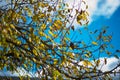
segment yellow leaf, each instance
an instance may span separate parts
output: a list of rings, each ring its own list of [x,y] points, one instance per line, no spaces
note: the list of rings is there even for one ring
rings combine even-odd
[[[85,55],[88,59],[90,57],[89,54],[85,54]]]
[[[38,21],[38,15],[34,15],[32,18],[34,22]]]
[[[54,34],[52,34],[54,33],[49,30],[48,33],[50,34],[54,37],[56,37],[56,35]]]
[[[77,17],[77,21],[79,21],[83,18],[81,14],[80,13]]]
[[[35,58],[32,59],[34,60],[32,61],[37,62]]]
[[[72,58],[74,58],[74,54],[70,52],[68,52],[68,56]]]
[[[45,34],[45,37],[48,39],[51,37]]]
[[[44,34],[41,30],[39,33],[40,36],[44,36]]]
[[[60,74],[57,70],[53,70],[53,75],[56,79]]]
[[[45,45],[41,43],[40,45],[39,43],[39,49],[44,50],[46,49],[44,49]]]
[[[30,32],[33,33],[34,29],[35,28],[30,27]]]
[[[100,60],[97,60],[96,62],[96,66],[99,66],[100,62]]]
[[[56,30],[60,30],[62,26],[62,22],[60,20],[56,20],[54,23],[55,28]]]
[[[31,10],[28,8],[27,12],[28,10],[28,16],[32,16],[33,15]]]
[[[39,16],[39,18],[45,18],[46,15],[42,13],[40,13]]]
[[[29,42],[32,42],[32,40],[30,36],[29,38]]]
[[[86,66],[93,66],[93,65],[90,61],[86,60],[82,61],[83,65]]]
[[[14,29],[16,27],[12,24],[10,24],[10,27]]]
[[[54,59],[54,64],[55,66],[58,62],[58,60],[56,59]]]
[[[98,44],[98,43],[93,41],[92,44],[97,46]]]
[[[17,41],[17,45],[20,45],[21,43],[21,41]]]
[[[24,21],[22,22],[26,22],[26,18],[22,16],[21,19]]]
[[[83,68],[88,72],[90,72],[90,69],[88,68]]]
[[[64,65],[66,60],[66,57],[64,56],[60,57],[62,58],[61,61],[61,65]]]
[[[49,20],[47,21],[52,22],[52,19],[50,18],[47,19]]]
[[[42,30],[45,30],[46,29],[46,25],[44,24],[42,24],[41,27]]]
[[[27,67],[27,65],[25,64],[23,64],[26,69]]]
[[[43,8],[48,6],[49,5],[42,2],[38,2],[38,7],[42,7]]]
[[[15,57],[19,58],[19,53],[16,52],[14,55]]]
[[[34,49],[33,48],[33,53],[36,57],[38,55],[36,50]]]
[[[44,47],[44,44],[41,44],[41,47]]]

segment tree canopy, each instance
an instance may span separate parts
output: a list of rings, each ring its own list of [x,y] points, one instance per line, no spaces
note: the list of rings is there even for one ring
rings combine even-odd
[[[0,2],[0,56],[0,67],[1,71],[5,66],[8,70],[13,71],[17,70],[18,67],[22,67],[28,71],[30,71],[33,67],[35,63],[36,65],[36,69],[39,71],[41,80],[42,79],[61,79],[59,80],[66,79],[84,79],[88,78],[91,79],[94,77],[110,78],[109,74],[113,72],[116,68],[120,66],[120,64],[116,65],[115,64],[115,68],[110,70],[111,71],[102,72],[98,67],[100,64],[100,55],[105,54],[106,54],[110,57],[111,56],[115,56],[116,58],[120,58],[116,55],[113,53],[120,52],[120,50],[117,50],[113,52],[109,51],[112,47],[111,42],[112,38],[112,34],[108,34],[105,26],[103,29],[92,31],[90,31],[88,27],[81,28],[88,32],[89,36],[89,42],[86,43],[86,42],[82,40],[82,37],[80,37],[83,33],[81,29],[75,30],[76,25],[75,27],[74,21],[75,22],[81,26],[87,26],[88,22],[88,17],[89,15],[87,11],[88,5],[82,0],[78,3],[78,7],[76,10],[74,7],[74,3],[72,8],[70,8],[68,3],[63,0],[4,0]],[[82,2],[86,7],[84,11],[81,7]],[[104,59],[104,64],[107,64],[107,58]],[[79,35],[76,38],[75,35],[75,34]],[[74,15],[71,13],[75,11]]]

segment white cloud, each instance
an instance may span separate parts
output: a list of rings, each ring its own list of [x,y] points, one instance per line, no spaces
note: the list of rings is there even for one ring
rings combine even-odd
[[[108,71],[114,68],[118,65],[119,62],[120,64],[120,59],[114,58],[116,57],[110,57],[112,58],[107,58],[107,64],[104,63],[104,58],[100,58],[100,66],[97,68],[99,69],[104,72],[104,71]],[[120,68],[117,68],[118,71]]]
[[[38,76],[34,74],[34,73],[26,71],[24,68],[17,68],[17,73],[16,71],[10,72],[12,71],[2,71],[1,69],[0,74],[0,76],[27,76],[34,77]]]
[[[99,58],[100,62],[99,66],[96,68],[98,69],[102,71],[102,72],[109,71],[116,67],[120,62],[120,59],[118,59],[114,57],[108,58],[106,57],[101,57],[103,58]],[[79,61],[79,65],[84,65],[82,60],[80,63]],[[95,65],[95,62],[93,61],[89,61],[94,65]],[[120,70],[120,69],[120,67],[115,70],[118,71]],[[106,58],[106,62],[107,62],[105,65],[105,58]],[[87,67],[92,67],[90,65]]]
[[[102,16],[107,17],[105,18],[110,18],[114,13],[120,5],[120,0],[85,0],[87,3],[89,7],[88,6],[88,11],[90,15],[90,22],[94,21],[97,17]]]

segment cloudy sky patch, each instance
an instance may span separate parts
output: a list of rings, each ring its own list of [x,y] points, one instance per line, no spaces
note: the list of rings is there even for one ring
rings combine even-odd
[[[90,22],[94,21],[99,17],[104,16],[106,18],[110,18],[114,13],[120,6],[120,0],[85,0],[89,7],[88,6],[88,11],[90,15],[89,20],[90,18]]]

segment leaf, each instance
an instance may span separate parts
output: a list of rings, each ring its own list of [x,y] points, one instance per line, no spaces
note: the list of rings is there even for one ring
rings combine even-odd
[[[38,55],[36,50],[34,49],[33,48],[33,53],[36,57]]]
[[[76,14],[78,14],[79,11],[76,9],[74,10],[76,10]]]
[[[88,59],[90,56],[88,53],[84,55],[87,57]]]
[[[39,46],[41,50],[42,48],[44,50],[45,45],[41,43]]]
[[[45,32],[40,31],[39,30],[39,35],[42,36],[46,35],[43,33]]]
[[[26,22],[26,18],[22,16],[21,15],[21,19],[24,21],[22,22]]]
[[[83,68],[88,72],[90,72],[90,69],[88,68]]]
[[[74,57],[73,53],[69,52],[68,51],[68,56],[72,58],[74,58]]]
[[[42,12],[39,16],[39,18],[41,18],[42,19],[46,17],[47,16],[43,13]]]
[[[10,27],[14,29],[15,29],[15,26],[12,24],[10,24]]]
[[[81,21],[85,21],[86,23],[87,19],[87,13],[85,11],[81,11],[78,15],[77,17],[77,21],[80,25],[84,22]],[[82,23],[81,24],[81,22],[82,22]]]
[[[116,50],[116,52],[120,52],[120,50]]]
[[[86,9],[88,9],[88,5],[86,5]]]
[[[98,43],[93,41],[92,44],[96,46],[98,45]]]
[[[35,28],[30,27],[30,32],[33,33],[34,29]]]
[[[28,38],[29,42],[33,42],[32,41],[31,37]]]
[[[97,60],[96,62],[96,66],[99,66],[100,62],[100,60]]]
[[[60,80],[64,80],[62,75],[59,75],[58,78]]]
[[[86,60],[82,61],[83,65],[86,66],[93,66],[93,65],[90,61]]]
[[[111,53],[112,52],[106,51],[106,52],[109,56]]]
[[[54,37],[56,37],[56,35],[52,32],[49,30],[48,33],[50,34]]]
[[[26,68],[27,68],[27,65],[25,64],[22,65]]]
[[[48,12],[51,12],[52,11],[52,7],[50,5],[48,8]]]
[[[56,30],[60,30],[62,26],[62,22],[60,20],[56,20],[54,23],[55,28]]]
[[[73,26],[71,28],[74,32],[74,26]]]
[[[41,27],[42,30],[45,30],[46,28],[46,24],[42,24]]]
[[[28,10],[28,16],[32,17],[30,16],[34,15],[32,13],[32,9],[31,11],[28,7],[27,12]]]
[[[106,32],[105,28],[103,31],[103,34],[107,33]]]
[[[114,55],[115,58],[119,59],[118,55]]]
[[[73,50],[74,48],[74,43],[70,42],[70,46]]]
[[[107,60],[108,59],[104,58],[104,63],[107,64]]]
[[[33,58],[31,59],[35,62],[37,62],[35,58]]]
[[[77,22],[78,22],[83,18],[81,14],[80,13],[77,17]]]
[[[98,32],[98,30],[95,30],[94,33]]]
[[[21,41],[16,41],[17,46],[18,45],[21,45]]]
[[[54,76],[56,77],[60,75],[60,73],[56,70],[54,70],[53,73]]]
[[[54,63],[52,64],[56,65],[58,62],[58,60],[56,59],[54,59]]]
[[[66,60],[66,58],[67,57],[63,56],[61,58],[61,65],[64,65]]]
[[[32,4],[34,1],[35,0],[30,0],[30,4]]]
[[[35,22],[39,21],[38,20],[38,15],[33,15],[32,20]]]

